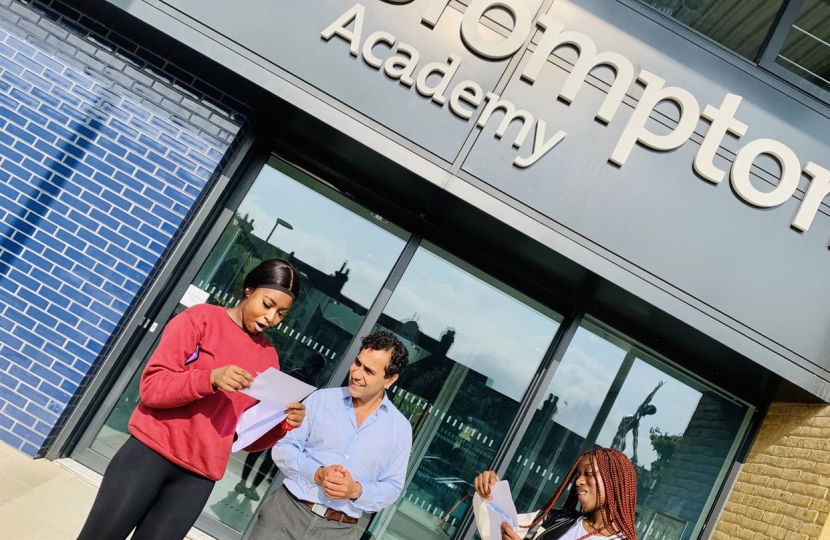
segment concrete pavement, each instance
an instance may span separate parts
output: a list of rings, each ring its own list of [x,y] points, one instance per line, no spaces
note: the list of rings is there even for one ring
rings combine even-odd
[[[94,500],[100,480],[99,475],[70,460],[61,460],[54,462],[44,459],[34,460],[0,441],[0,525],[0,540],[74,540],[81,528]],[[187,538],[191,540],[208,540],[212,537],[193,530]]]

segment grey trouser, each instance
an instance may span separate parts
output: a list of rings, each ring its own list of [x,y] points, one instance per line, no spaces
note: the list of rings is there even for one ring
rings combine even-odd
[[[273,496],[264,502],[249,540],[357,540],[357,525],[340,523],[328,520],[315,514],[307,507],[290,496],[284,487],[280,487]]]

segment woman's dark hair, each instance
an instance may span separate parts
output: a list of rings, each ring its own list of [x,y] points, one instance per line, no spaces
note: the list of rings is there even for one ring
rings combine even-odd
[[[612,533],[614,526],[618,529],[625,540],[636,540],[635,517],[637,490],[636,470],[626,455],[615,449],[597,447],[579,456],[553,496],[542,508],[536,518],[527,528],[532,528],[543,522],[563,493],[573,482],[579,465],[583,458],[589,458],[593,469],[602,481],[605,493],[605,501],[599,500],[601,490],[597,489],[597,506],[601,505],[601,510],[605,527],[601,531]],[[578,502],[576,489],[571,489],[562,508],[576,510]]]
[[[391,359],[385,369],[385,378],[389,378],[397,374],[401,373],[408,363],[408,351],[402,343],[394,334],[384,331],[379,331],[362,338],[361,343],[361,350],[366,349],[388,351],[392,350]]]
[[[262,262],[247,274],[243,282],[243,291],[253,290],[259,288],[269,288],[282,291],[292,296],[296,302],[300,294],[300,281],[298,273],[290,263],[282,259],[269,259]]]

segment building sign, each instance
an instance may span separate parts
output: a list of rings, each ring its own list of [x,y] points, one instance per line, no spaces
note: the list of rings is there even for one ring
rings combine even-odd
[[[720,184],[728,175],[736,195],[750,205],[761,208],[776,207],[793,198],[803,172],[812,180],[791,222],[791,226],[803,232],[809,229],[823,200],[830,192],[830,170],[812,162],[803,165],[793,150],[777,140],[764,138],[745,143],[738,153],[727,172],[714,164],[715,154],[727,134],[742,138],[749,127],[735,117],[743,97],[728,92],[718,107],[708,104],[702,109],[696,98],[684,88],[668,86],[656,73],[643,69],[635,77],[645,89],[608,160],[614,166],[622,167],[638,143],[659,152],[678,149],[692,136],[701,116],[711,124],[691,165],[699,175],[713,184]],[[364,35],[364,21],[371,15],[362,4],[356,4],[321,31],[321,37],[330,43],[345,42],[351,55],[362,59],[369,68],[377,70],[406,87],[414,86],[418,93],[442,108],[447,102],[450,113],[468,122],[480,105],[484,105],[475,125],[483,129],[497,111],[504,113],[494,137],[501,138],[513,122],[518,122],[519,130],[512,143],[519,154],[512,163],[518,169],[530,167],[555,148],[568,134],[493,92],[485,92],[477,82],[469,79],[456,81],[455,76],[465,57],[451,52],[446,62],[434,62],[420,65],[420,54],[416,46],[399,40],[394,34],[383,30]],[[635,79],[634,64],[627,57],[612,51],[598,52],[594,41],[583,33],[565,29],[565,25],[547,14],[541,15],[534,25],[531,13],[521,0],[472,0],[460,22],[459,31],[463,42],[470,52],[491,60],[503,60],[516,54],[538,28],[542,35],[520,75],[523,82],[533,85],[554,50],[568,45],[579,51],[578,59],[558,95],[550,97],[570,103],[575,100],[590,71],[597,66],[608,66],[615,71],[614,81],[595,117],[605,125],[610,123]],[[507,37],[497,41],[486,40],[480,33],[480,19],[493,9],[507,10],[514,21],[514,28]],[[751,183],[750,168],[761,155],[771,156],[781,166],[778,184],[768,191],[759,190]],[[680,110],[679,121],[668,134],[655,134],[646,125],[658,104],[666,101],[674,102]],[[434,29],[450,0],[432,0],[421,12],[421,24]],[[376,55],[383,47],[392,53],[384,60]],[[390,1],[395,4],[405,4],[412,0]]]

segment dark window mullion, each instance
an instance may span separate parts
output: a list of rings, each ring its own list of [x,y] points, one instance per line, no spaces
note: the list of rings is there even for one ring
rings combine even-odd
[[[361,338],[367,335],[371,332],[404,274],[421,243],[422,237],[417,234],[412,234],[401,254],[363,320],[346,352],[341,358],[340,363],[332,375],[328,386],[340,386],[347,376],[353,359],[360,351]]]
[[[531,384],[527,391],[518,411],[514,422],[507,434],[501,448],[494,458],[493,468],[500,477],[505,473],[531,422],[535,408],[544,398],[561,362],[584,318],[584,312],[578,311],[565,319],[554,337],[542,362],[543,367],[541,372]]]
[[[584,311],[577,311],[565,319],[556,333],[541,364],[541,368],[525,393],[513,423],[510,427],[501,446],[494,459],[492,467],[500,478],[504,475],[520,445],[530,425],[535,407],[542,401],[561,362],[584,318]],[[460,525],[455,539],[471,540],[476,531],[474,525],[473,512],[469,510]]]
[[[767,69],[776,66],[775,60],[783,45],[793,25],[796,21],[802,9],[805,0],[788,0],[782,8],[777,21],[774,25],[769,37],[765,43],[764,47],[759,59],[758,64]]]
[[[774,29],[766,44],[758,64],[759,67],[815,98],[826,103],[830,103],[830,92],[812,82],[798,74],[777,63],[776,60],[783,47],[785,42],[802,11],[805,0],[790,0],[783,9]]]

